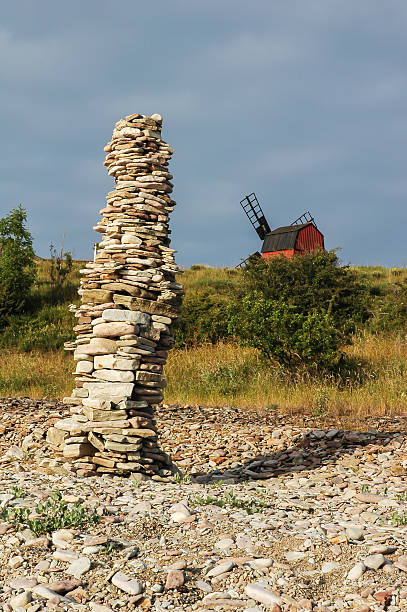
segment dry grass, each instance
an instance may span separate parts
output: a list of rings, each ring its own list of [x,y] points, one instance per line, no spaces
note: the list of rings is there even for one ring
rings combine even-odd
[[[171,351],[166,368],[167,386],[165,397],[166,402],[183,404],[228,405],[252,408],[278,407],[281,412],[305,413],[342,419],[397,414],[407,413],[407,339],[402,336],[378,336],[366,333],[358,338],[347,353],[359,363],[361,382],[340,381],[329,378],[316,381],[285,374],[263,362],[255,350],[225,343]],[[4,350],[0,356],[0,396],[61,397],[69,395],[73,387],[73,362],[72,355],[57,351],[21,353],[16,350]],[[210,286],[217,293],[238,282],[240,271],[195,266],[184,274],[180,280],[188,291]],[[386,284],[398,282],[407,276],[407,270],[378,268],[358,268],[359,272],[370,278],[372,282]],[[49,282],[49,261],[41,260],[38,264],[38,291],[44,293]],[[84,262],[75,262],[69,280],[76,291],[80,268]],[[72,325],[60,315],[59,325]],[[72,296],[65,304],[54,308],[66,308]]]
[[[0,355],[0,395],[8,397],[21,396],[26,396],[34,398],[57,398],[70,395],[73,385],[73,379],[72,374],[74,367],[72,355],[65,354],[61,351],[44,353],[40,352],[23,353],[14,351],[3,351]]]
[[[171,351],[166,368],[167,386],[165,400],[170,403],[211,405],[215,406],[232,405],[244,408],[257,408],[278,407],[279,411],[287,413],[303,413],[344,419],[407,413],[407,341],[403,338],[395,338],[366,335],[357,339],[349,353],[360,361],[360,367],[364,375],[362,383],[350,382],[344,384],[329,378],[317,381],[311,381],[299,376],[284,375],[263,362],[255,350],[225,343]],[[0,395],[56,398],[70,395],[73,385],[73,375],[74,363],[71,355],[59,351],[44,353],[37,352],[23,353],[8,351],[0,354]]]
[[[359,370],[362,375],[362,382],[336,380],[329,378],[315,381],[299,376],[282,375],[279,371],[262,362],[255,350],[242,348],[232,344],[222,344],[172,351],[166,369],[167,380],[166,401],[173,402],[213,405],[231,404],[241,407],[276,407],[285,412],[307,412],[315,415],[340,417],[352,416],[358,419],[369,416],[382,416],[392,414],[405,414],[407,410],[407,344],[404,339],[366,335],[357,339],[349,354],[360,361]]]

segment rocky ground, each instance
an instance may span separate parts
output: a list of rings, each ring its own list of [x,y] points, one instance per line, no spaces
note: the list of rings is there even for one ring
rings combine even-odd
[[[320,612],[345,610],[398,612],[407,610],[407,447],[405,418],[371,420],[352,431],[337,428],[327,421],[278,415],[270,410],[259,415],[229,408],[163,407],[158,414],[161,443],[184,475],[171,482],[147,481],[106,476],[80,479],[69,472],[69,466],[48,456],[44,438],[47,427],[67,412],[59,403],[20,398],[0,400],[0,603],[5,611],[74,610],[105,612],[110,610],[199,611],[243,610],[247,612],[316,610]]]

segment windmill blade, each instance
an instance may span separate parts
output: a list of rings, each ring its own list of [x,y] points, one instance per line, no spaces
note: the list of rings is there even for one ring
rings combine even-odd
[[[271,231],[270,227],[265,217],[260,205],[254,192],[249,195],[245,196],[240,202],[241,205],[248,218],[261,240],[264,240],[266,234]]]
[[[235,266],[235,270],[237,268],[244,269],[248,264],[253,262],[257,260],[257,259],[261,259],[261,255],[257,250],[256,252],[250,255],[245,259]]]
[[[303,224],[308,223],[312,223],[316,226],[315,220],[309,211],[307,211],[290,224],[291,226]]]

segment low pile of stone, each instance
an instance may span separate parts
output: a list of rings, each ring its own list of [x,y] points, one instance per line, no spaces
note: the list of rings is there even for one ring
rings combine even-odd
[[[135,113],[119,121],[114,128],[112,141],[105,146],[107,171],[115,179],[115,189],[107,195],[107,206],[101,210],[102,219],[94,229],[104,235],[97,247],[95,261],[87,263],[83,270],[80,290],[82,305],[74,311],[78,321],[74,329],[77,336],[74,342],[65,344],[68,350],[73,350],[76,362],[76,386],[71,397],[63,399],[70,406],[71,418],[59,420],[48,432],[47,438],[52,447],[70,461],[79,475],[91,475],[101,472],[124,473],[134,472],[159,477],[170,474],[169,458],[159,449],[153,409],[163,400],[164,377],[163,369],[172,340],[171,324],[179,315],[183,287],[174,279],[178,269],[174,261],[174,251],[170,246],[168,222],[175,203],[170,196],[172,186],[168,163],[173,151],[161,138],[161,115],[144,116]]]

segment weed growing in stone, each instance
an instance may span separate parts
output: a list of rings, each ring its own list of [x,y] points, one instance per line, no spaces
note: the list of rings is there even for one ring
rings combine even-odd
[[[26,497],[26,493],[24,489],[20,488],[17,486],[12,486],[8,491],[8,493],[14,495],[15,498],[20,498],[22,499]]]
[[[233,492],[226,492],[223,498],[213,497],[210,496],[193,498],[189,500],[192,506],[201,505],[214,505],[223,508],[228,507],[246,510],[245,511],[249,514],[257,513],[267,506],[265,502],[257,499],[243,500],[236,497]]]
[[[29,529],[37,536],[47,533],[51,533],[59,529],[69,527],[75,527],[86,524],[95,524],[100,520],[100,516],[95,512],[88,514],[86,509],[79,502],[69,505],[62,499],[62,493],[58,490],[51,493],[49,499],[42,503],[36,504],[34,517],[32,508],[4,508],[0,513],[0,518],[4,521],[11,523],[18,529],[25,527]],[[21,498],[21,489],[19,492]]]
[[[174,474],[174,480],[176,483],[181,485],[186,484],[190,484],[191,482],[191,476],[188,472],[184,474],[182,474],[178,472]]]
[[[392,514],[391,523],[396,526],[403,526],[407,525],[407,512],[399,513],[400,512],[396,512]]]

